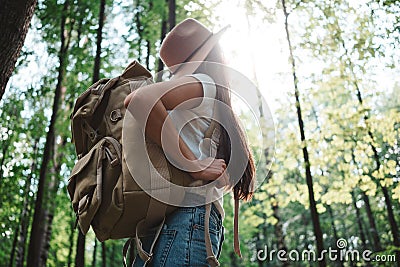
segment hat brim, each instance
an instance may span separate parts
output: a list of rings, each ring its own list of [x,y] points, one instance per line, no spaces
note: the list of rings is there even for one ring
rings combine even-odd
[[[211,51],[218,42],[221,37],[230,26],[229,24],[216,33],[212,34],[208,40],[197,50],[193,54],[187,61],[177,65],[171,66],[169,68],[175,77],[179,77],[191,74],[195,72],[197,68],[201,65]]]

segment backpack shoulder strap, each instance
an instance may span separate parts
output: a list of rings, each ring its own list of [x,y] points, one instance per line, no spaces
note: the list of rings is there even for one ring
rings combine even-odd
[[[206,131],[204,135],[205,138],[212,138],[213,135],[215,130],[219,130],[220,124],[219,126],[218,117],[219,117],[218,110],[218,104],[216,104],[220,101],[216,99],[214,99],[213,112],[213,117],[211,121],[210,125]]]
[[[204,135],[204,138],[212,138],[214,131],[219,127],[219,123],[216,120],[212,119],[212,120],[209,127],[207,129]]]

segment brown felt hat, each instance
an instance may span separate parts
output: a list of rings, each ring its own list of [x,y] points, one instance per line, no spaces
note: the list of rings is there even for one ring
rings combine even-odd
[[[216,44],[229,25],[225,27],[217,33],[213,33],[197,20],[189,18],[176,25],[168,34],[162,43],[160,50],[160,57],[165,64],[174,75],[178,73],[184,75],[193,73],[207,56]],[[180,64],[186,62],[196,62],[191,64]]]

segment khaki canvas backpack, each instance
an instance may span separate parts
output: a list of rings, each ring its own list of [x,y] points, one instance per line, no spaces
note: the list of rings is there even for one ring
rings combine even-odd
[[[139,87],[153,83],[151,73],[137,62],[133,61],[120,76],[110,79],[103,79],[90,86],[76,101],[71,118],[71,124],[73,139],[78,159],[71,173],[67,188],[76,216],[77,224],[85,235],[91,226],[98,240],[117,239],[129,237],[134,237],[137,250],[140,257],[146,262],[151,260],[152,250],[162,227],[165,217],[176,209],[176,207],[162,203],[152,198],[140,188],[131,175],[128,169],[122,146],[122,125],[126,110],[123,103],[126,96]],[[176,168],[169,163],[162,151],[156,144],[146,140],[147,150],[151,161],[155,163],[157,171],[164,174],[172,183],[183,186],[189,186],[193,181],[190,175]],[[149,231],[154,231],[156,237],[149,251],[144,251],[141,245],[140,236]],[[219,265],[211,249],[209,235],[205,234],[208,257],[212,266]],[[124,265],[126,265],[126,253],[132,239],[129,239],[124,248]],[[211,136],[216,126],[213,122],[205,135]],[[210,204],[206,208],[208,219],[210,211]],[[208,220],[206,220],[206,229],[208,229]]]
[[[98,240],[117,239],[136,236],[137,224],[146,218],[151,201],[156,202],[138,186],[127,168],[122,146],[122,125],[126,110],[123,103],[126,96],[134,90],[142,86],[152,83],[152,74],[136,61],[133,61],[125,70],[122,75],[112,79],[102,79],[91,86],[77,99],[71,116],[72,122],[72,133],[78,159],[70,175],[68,186],[68,190],[81,232],[86,234],[91,225]],[[191,181],[190,176],[172,166],[166,159],[161,149],[155,144],[148,141],[147,146],[150,157],[158,161],[159,171],[168,172],[172,182],[181,185],[188,185]],[[176,208],[158,202],[153,206],[163,206],[161,213],[165,211],[167,215]]]

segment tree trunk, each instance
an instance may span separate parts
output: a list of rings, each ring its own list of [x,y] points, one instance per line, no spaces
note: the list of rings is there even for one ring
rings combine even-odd
[[[398,248],[400,247],[399,232],[396,221],[394,216],[393,209],[389,193],[387,188],[383,186],[381,186],[381,188],[385,198],[385,202],[387,209],[389,222],[391,229],[393,240],[393,245]],[[400,259],[400,251],[396,250],[396,259]],[[400,266],[400,261],[397,261],[397,266]]]
[[[160,38],[161,44],[164,39],[167,33],[167,26],[170,31],[175,25],[176,23],[176,9],[175,0],[166,0],[166,3],[168,3],[168,19],[167,19],[165,14],[164,13],[162,17],[161,30],[161,36]],[[159,82],[162,80],[162,72],[164,68],[164,64],[160,57],[158,61],[157,72],[156,81]]]
[[[383,186],[382,185],[382,189],[385,199],[385,203],[387,207],[388,211],[388,215],[389,221],[390,224],[393,237],[393,243],[396,247],[400,247],[399,234],[398,226],[397,225],[393,211],[393,207],[391,202],[390,195],[387,188]]]
[[[161,42],[163,41],[167,33],[167,28],[168,28],[170,32],[174,26],[175,28],[176,22],[176,5],[175,0],[165,0],[168,4],[168,19],[165,18],[165,13],[163,16],[161,28],[161,39],[160,37]],[[164,64],[161,59],[160,57],[158,63],[157,73],[161,72],[164,68]],[[157,81],[158,82],[162,80],[162,76],[157,75],[156,79]]]
[[[94,242],[93,254],[92,259],[92,267],[95,267],[96,265],[96,260],[97,256],[96,258],[97,250],[97,240],[95,237]]]
[[[104,240],[101,244],[102,252],[102,267],[106,267],[107,266],[106,261],[106,246]]]
[[[97,31],[96,44],[96,51],[95,62],[93,72],[92,82],[94,83],[98,81],[100,76],[101,56],[100,58],[102,48],[101,44],[102,40],[102,34],[104,23],[105,18],[105,14],[106,0],[100,0],[100,5],[98,21],[99,26]],[[75,267],[85,266],[85,235],[79,230],[76,250]]]
[[[317,255],[322,255],[322,251],[324,250],[323,243],[323,237],[319,219],[319,215],[317,211],[315,197],[314,199],[313,179],[311,174],[309,156],[307,148],[305,141],[306,141],[304,130],[304,125],[302,117],[298,86],[298,80],[296,74],[296,69],[294,56],[290,38],[289,34],[288,23],[288,18],[289,14],[286,9],[286,0],[281,0],[283,11],[285,18],[285,28],[286,34],[289,50],[290,56],[290,60],[292,67],[292,72],[294,83],[296,106],[298,120],[301,138],[301,141],[303,145],[302,149],[303,153],[306,175],[306,181],[308,189],[310,207],[311,217],[313,224],[314,234],[316,239],[317,251]],[[318,262],[320,267],[326,266],[325,258]]]
[[[51,207],[44,211],[45,217],[45,234],[43,247],[41,251],[41,261],[43,264],[43,266],[46,266],[46,264],[50,247],[50,243],[52,230],[52,224],[54,216],[54,211],[53,213],[54,208],[52,207]]]
[[[145,59],[146,67],[149,71],[150,69],[150,64],[151,46],[151,38],[150,36],[146,36],[146,41],[145,39],[146,45],[146,61]],[[153,8],[153,1],[150,1],[149,3],[148,12],[150,12]]]
[[[141,62],[142,54],[142,50],[141,48],[143,36],[143,29],[141,23],[140,17],[140,13],[141,13],[139,9],[140,5],[140,0],[136,0],[136,8],[135,6],[136,12],[135,17],[136,29],[138,36],[138,50],[137,48],[138,54],[138,61]]]
[[[381,251],[382,249],[380,242],[380,240],[377,229],[375,221],[370,204],[369,199],[365,192],[363,190],[362,195],[366,210],[370,228],[369,231],[371,233],[374,243],[374,250],[377,251]]]
[[[101,53],[102,33],[104,25],[105,11],[106,0],[100,0],[99,22],[98,24],[99,24],[97,31],[96,49],[96,53],[94,65],[93,76],[93,83],[97,82],[100,78],[100,69],[101,57],[100,59]]]
[[[79,227],[78,228],[79,230],[76,250],[75,265],[77,267],[83,267],[85,266],[84,261],[85,263],[84,257],[85,259],[85,236],[81,231]]]
[[[37,2],[37,0],[1,0],[0,5],[1,6],[0,13],[0,25],[2,25],[0,31],[0,60],[1,64],[0,71],[0,101],[4,94],[7,83],[12,74],[13,71],[21,50],[22,49]]]
[[[157,72],[156,81],[159,82],[162,80],[162,72],[164,68],[164,64],[160,57],[158,60]],[[161,36],[160,38],[161,42],[163,41],[166,35],[167,27],[167,22],[163,15],[163,17],[161,25]]]
[[[41,257],[45,266],[48,257],[48,253],[50,248],[50,244],[52,231],[52,223],[54,218],[54,214],[56,207],[56,201],[51,201],[56,199],[59,186],[60,180],[59,174],[61,170],[62,160],[64,157],[64,152],[59,153],[60,149],[62,152],[67,143],[66,138],[62,138],[62,141],[60,145],[54,144],[55,145],[53,153],[54,157],[53,158],[53,167],[51,179],[47,189],[47,196],[46,201],[49,205],[45,213],[46,223],[44,243],[42,251],[42,255]],[[61,95],[62,103],[65,98],[65,95]]]
[[[34,215],[32,225],[29,247],[28,254],[28,259],[27,266],[37,267],[43,265],[40,258],[41,250],[43,248],[43,244],[45,233],[45,220],[43,212],[44,210],[44,196],[47,185],[48,163],[52,156],[51,151],[54,145],[55,133],[55,127],[61,94],[62,85],[65,71],[65,63],[68,47],[65,34],[65,28],[67,16],[66,14],[69,7],[69,0],[65,0],[63,11],[61,18],[61,31],[60,29],[61,44],[59,54],[59,65],[57,83],[55,91],[52,112],[49,128],[47,133],[45,146],[43,154],[43,158],[40,169],[38,190],[36,198]]]
[[[174,0],[168,0],[168,11],[169,9],[168,18],[168,22],[170,32],[175,26],[176,24],[176,1]]]
[[[149,40],[146,40],[146,46],[147,50],[146,59],[146,67],[149,71],[150,68],[150,64],[149,66],[150,62],[151,48],[151,44]]]
[[[362,243],[363,249],[367,249],[366,244],[366,238],[364,232],[363,226],[362,224],[362,220],[359,208],[358,208],[356,203],[357,201],[353,190],[351,193],[352,198],[353,206],[356,212],[357,224],[359,229],[360,237]]]

